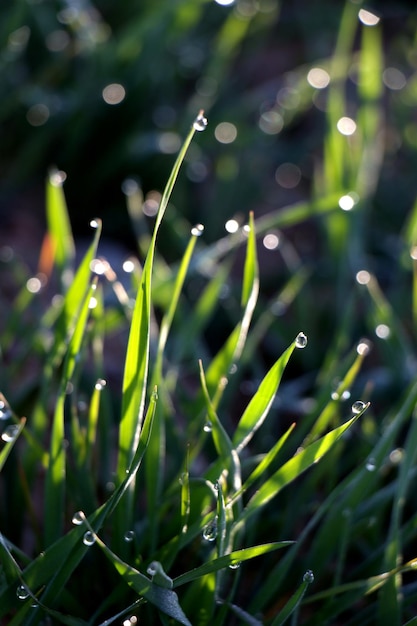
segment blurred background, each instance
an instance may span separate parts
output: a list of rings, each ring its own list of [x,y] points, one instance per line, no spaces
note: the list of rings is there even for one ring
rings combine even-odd
[[[122,3],[110,0],[4,0],[0,6],[0,245],[20,249],[27,260],[37,257],[44,228],[44,185],[49,170],[56,167],[61,173],[74,233],[83,238],[93,217],[103,218],[105,239],[123,247],[123,254],[137,251],[137,240],[127,209],[129,198],[143,196],[142,209],[150,222],[181,143],[200,108],[208,118],[207,130],[196,134],[175,189],[160,240],[160,252],[169,263],[179,260],[193,224],[203,223],[205,245],[244,225],[251,210],[257,219],[300,201],[312,202],[335,192],[347,202],[336,221],[302,220],[284,230],[271,228],[259,242],[263,296],[274,295],[301,264],[310,273],[310,295],[278,331],[277,345],[269,335],[267,351],[275,354],[302,328],[317,336],[317,349],[310,353],[311,365],[319,366],[333,326],[338,323],[344,308],[343,284],[334,274],[348,262],[353,276],[363,266],[375,272],[390,301],[402,307],[410,287],[399,272],[412,266],[408,253],[404,261],[403,230],[416,198],[417,134],[417,13],[413,2],[388,0],[373,3],[287,0],[131,0]],[[346,225],[347,212],[359,199],[363,209],[352,232]],[[359,311],[352,336],[358,339],[366,330]]]

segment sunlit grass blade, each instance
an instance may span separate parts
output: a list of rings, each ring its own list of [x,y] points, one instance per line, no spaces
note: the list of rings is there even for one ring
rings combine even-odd
[[[149,358],[149,338],[151,314],[151,286],[153,263],[157,234],[182,163],[195,131],[193,125],[181,148],[170,175],[161,200],[150,245],[143,270],[137,294],[135,307],[131,324],[126,356],[123,383],[122,412],[119,433],[119,450],[117,474],[119,481],[123,479],[124,474],[131,460],[139,436],[142,420],[147,382]],[[122,514],[128,514],[127,508]],[[128,502],[125,507],[130,508]]]
[[[53,257],[55,257],[57,267],[59,271],[61,282],[63,286],[68,285],[72,277],[67,273],[71,270],[75,255],[75,249],[71,227],[66,204],[65,198],[62,187],[62,181],[60,173],[56,171],[51,171],[47,180],[46,193],[46,212],[48,227],[48,235],[51,241],[51,252]]]
[[[350,390],[362,366],[364,359],[370,350],[365,346],[368,344],[362,344],[363,347],[359,351],[355,350],[356,354],[353,362],[342,379],[338,384],[336,388],[332,393],[329,401],[320,414],[307,436],[306,441],[309,442],[316,438],[327,429],[339,412],[338,408],[344,393]]]
[[[191,582],[205,575],[216,572],[226,567],[235,566],[246,561],[270,552],[290,546],[294,542],[290,541],[283,541],[259,545],[253,547],[236,550],[207,562],[200,566],[185,573],[180,575],[173,579],[173,584],[174,588]]]
[[[212,361],[206,372],[206,378],[208,394],[211,398],[214,409],[216,409],[223,393],[224,387],[223,382],[228,375],[231,367],[241,356],[246,340],[259,292],[259,274],[256,250],[256,235],[253,214],[249,215],[249,230],[245,260],[243,285],[241,301],[243,309],[242,318],[230,335],[223,347],[217,354]]]
[[[231,506],[242,494],[246,493],[251,486],[269,469],[284,445],[288,438],[295,428],[295,422],[288,429],[278,440],[262,459],[246,480],[244,482],[242,486],[228,501],[227,506]]]
[[[364,409],[345,423],[331,431],[320,439],[300,451],[288,461],[268,479],[264,482],[252,497],[243,511],[239,523],[240,523],[259,511],[259,509],[270,501],[285,486],[294,480],[303,472],[308,468],[320,460],[324,455],[357,420],[360,415],[366,410],[367,404]]]
[[[233,437],[233,442],[239,452],[247,445],[255,433],[263,423],[267,416],[277,392],[285,368],[295,348],[295,340],[280,357],[266,375],[260,384],[258,390],[252,398],[244,412],[239,422]]]
[[[153,435],[151,439],[145,461],[146,467],[147,499],[147,506],[150,528],[150,539],[149,546],[151,554],[155,547],[158,533],[159,505],[163,484],[163,477],[165,469],[165,414],[169,409],[169,402],[164,402],[165,396],[165,390],[161,385],[163,378],[163,362],[166,344],[174,316],[177,309],[181,293],[195,246],[197,237],[194,233],[188,244],[180,264],[174,284],[172,295],[168,309],[161,321],[155,366],[152,375],[152,385],[159,385],[161,397],[156,414],[153,429]]]
[[[85,333],[85,329],[90,310],[90,302],[93,292],[94,283],[86,296],[77,321],[73,334],[69,343],[67,356],[64,362],[62,376],[53,418],[49,458],[45,482],[45,542],[48,546],[61,536],[63,528],[65,489],[66,455],[64,445],[65,438],[64,417],[64,407],[69,385],[75,368],[77,357],[81,349]]]

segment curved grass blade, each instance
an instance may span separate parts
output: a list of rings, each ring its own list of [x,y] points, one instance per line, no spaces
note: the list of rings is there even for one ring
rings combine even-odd
[[[150,535],[149,545],[150,553],[154,552],[157,540],[159,515],[159,502],[162,490],[165,465],[165,419],[164,392],[162,389],[162,397],[157,410],[154,423],[152,436],[145,461],[146,468],[147,496],[147,513],[149,521]],[[177,307],[197,239],[197,235],[192,235],[184,254],[177,274],[169,307],[161,322],[155,366],[152,377],[153,385],[161,385],[163,377],[163,362],[166,343]]]
[[[128,586],[132,588],[138,594],[157,607],[158,610],[173,618],[185,626],[191,626],[190,622],[185,615],[179,603],[177,594],[171,589],[155,583],[143,574],[131,566],[126,563],[110,550],[94,531],[90,525],[90,530],[94,535],[95,541],[101,549]]]
[[[257,391],[250,401],[239,422],[233,438],[233,442],[239,452],[247,445],[257,430],[262,425],[268,414],[278,389],[284,370],[295,347],[295,340],[280,357],[269,371],[262,381]]]
[[[87,294],[70,341],[63,369],[62,376],[53,418],[49,458],[45,481],[45,529],[44,533],[46,545],[50,545],[62,535],[65,497],[65,487],[66,457],[64,445],[65,436],[64,425],[64,408],[68,385],[70,382],[75,368],[77,356],[79,354],[84,337],[86,325],[90,310],[89,306],[95,285],[91,285],[90,290]]]
[[[251,559],[276,550],[281,549],[293,544],[295,542],[289,541],[276,542],[258,545],[253,547],[236,550],[212,560],[173,579],[173,586],[176,588],[184,584],[189,583],[199,578],[208,574],[214,573],[224,568],[237,565]]]
[[[192,126],[179,152],[161,199],[151,242],[142,273],[137,293],[135,306],[131,324],[126,356],[123,383],[122,412],[119,433],[119,453],[117,473],[119,480],[123,479],[124,474],[130,463],[139,437],[143,414],[147,382],[149,358],[149,339],[151,312],[151,284],[153,263],[157,234],[182,163],[195,131],[194,125]]]
[[[230,335],[223,347],[217,354],[207,370],[206,377],[207,387],[209,395],[212,399],[213,408],[216,409],[223,393],[224,386],[221,381],[227,376],[233,363],[240,358],[246,339],[259,292],[259,274],[256,250],[256,236],[253,215],[252,212],[249,217],[249,234],[247,243],[241,301],[244,310],[242,318]]]
[[[51,171],[47,179],[46,194],[46,212],[48,228],[48,236],[50,237],[52,246],[52,254],[55,258],[60,275],[60,279],[63,286],[68,285],[69,281],[72,277],[67,274],[71,269],[75,256],[75,249],[71,227],[66,204],[59,173],[56,171]]]
[[[336,428],[295,455],[273,474],[259,489],[252,497],[243,511],[239,523],[240,525],[277,495],[280,490],[295,479],[308,468],[319,461],[324,455],[357,420],[370,404],[364,406],[364,408],[359,414],[354,416],[344,424]]]

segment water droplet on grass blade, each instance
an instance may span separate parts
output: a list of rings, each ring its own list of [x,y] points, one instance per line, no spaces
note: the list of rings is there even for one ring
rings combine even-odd
[[[135,534],[133,530],[129,530],[125,532],[124,537],[124,541],[127,542],[132,542],[134,538]]]
[[[20,600],[26,600],[29,596],[29,592],[26,586],[24,585],[20,585],[17,587],[16,594],[17,598]]]
[[[209,420],[207,421],[206,421],[203,428],[204,432],[206,432],[208,433],[212,431],[212,424]]]
[[[365,404],[363,401],[358,400],[353,403],[351,409],[353,414],[358,414],[362,411],[363,411],[366,405]]]
[[[197,131],[204,131],[206,128],[208,123],[207,118],[204,117],[204,112],[201,110],[195,120],[194,119],[193,128]]]
[[[191,233],[193,236],[200,237],[204,231],[204,225],[200,223],[198,224],[197,224],[191,229]]]
[[[308,570],[304,573],[303,577],[303,581],[308,583],[310,584],[314,582],[314,575],[312,571],[313,570]]]
[[[90,531],[88,531],[84,534],[83,539],[83,543],[87,546],[92,546],[95,542],[95,538],[94,534]]]
[[[376,467],[376,464],[375,459],[371,458],[366,462],[366,470],[371,472],[375,471]]]
[[[6,407],[0,407],[0,420],[5,420],[3,421],[10,419],[12,416],[12,414],[10,410]]]
[[[212,542],[216,540],[217,536],[217,521],[216,519],[211,522],[207,524],[203,531],[202,535],[204,540],[210,542]]]
[[[77,511],[73,516],[71,522],[75,525],[82,525],[85,519],[85,515],[83,511]]]
[[[105,387],[107,383],[105,379],[98,379],[95,385],[95,389],[99,391],[100,391]]]
[[[13,424],[8,426],[7,426],[3,433],[1,434],[1,438],[4,442],[8,443],[13,441],[16,437],[17,436],[19,431],[19,427],[17,425]]]
[[[295,347],[299,349],[302,349],[306,347],[308,342],[308,339],[306,335],[302,332],[300,332],[297,336],[295,340]]]
[[[229,565],[229,569],[235,570],[239,568],[241,564],[241,562],[239,561],[232,561]]]
[[[99,219],[94,219],[90,221],[90,227],[94,229],[97,229],[99,227],[100,221]]]

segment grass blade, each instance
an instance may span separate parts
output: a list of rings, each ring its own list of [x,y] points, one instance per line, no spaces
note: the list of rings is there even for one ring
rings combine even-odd
[[[253,496],[242,513],[239,523],[243,522],[252,515],[258,512],[260,508],[269,502],[285,486],[294,480],[303,472],[312,465],[318,462],[328,450],[330,450],[338,440],[357,420],[367,407],[365,404],[365,408],[359,413],[342,425],[329,432],[325,436],[308,446],[289,460],[266,481]]]
[[[279,386],[285,368],[295,348],[295,340],[291,345],[279,358],[263,379],[257,391],[250,401],[239,422],[233,437],[233,442],[239,452],[247,445],[255,433],[263,423],[267,416],[271,407]]]

